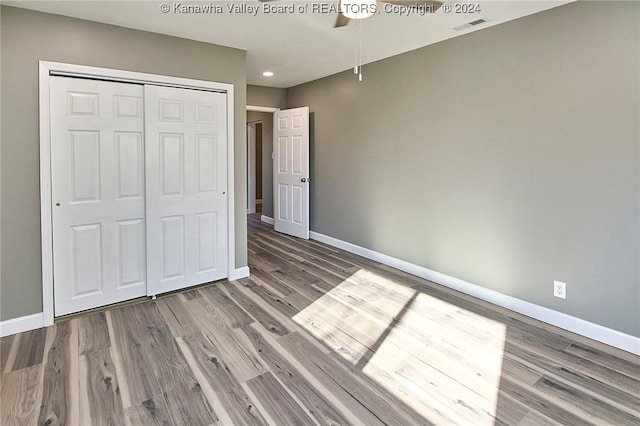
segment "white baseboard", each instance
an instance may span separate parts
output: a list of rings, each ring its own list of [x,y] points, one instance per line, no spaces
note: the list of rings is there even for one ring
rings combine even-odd
[[[19,333],[44,327],[44,317],[43,313],[37,313],[0,322],[0,337],[3,337]]]
[[[228,279],[229,281],[233,281],[244,278],[249,277],[250,273],[250,270],[248,266],[244,266],[246,267],[237,268],[230,273]]]
[[[38,313],[30,315],[12,319],[0,322],[0,337],[3,337],[19,333],[44,327],[44,313]],[[248,266],[246,267],[238,268],[232,271],[229,276],[229,282],[248,277],[250,274],[250,270]]]
[[[274,219],[270,217],[263,215],[261,215],[261,221],[268,224],[273,225],[274,225]]]
[[[332,246],[384,264],[466,294],[563,329],[640,356],[640,338],[630,335],[526,301],[474,284],[375,251],[315,232],[311,230],[310,238]]]

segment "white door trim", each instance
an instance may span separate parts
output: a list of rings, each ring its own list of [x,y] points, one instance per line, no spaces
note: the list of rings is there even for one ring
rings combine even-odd
[[[256,161],[259,161],[256,157],[256,122],[247,123],[247,183],[248,181],[247,190],[247,214],[251,214],[255,213],[256,207]]]
[[[280,108],[274,107],[255,106],[251,105],[247,105],[246,108],[247,111],[262,112],[269,112],[274,113],[272,112],[280,111]]]
[[[44,326],[52,325],[54,319],[52,209],[51,189],[50,110],[50,78],[51,74],[81,77],[88,77],[97,79],[144,84],[153,84],[222,92],[227,93],[227,125],[228,225],[228,274],[235,270],[235,231],[234,208],[234,86],[230,84],[158,75],[45,61],[39,61],[39,70],[40,177],[42,260],[43,315]]]

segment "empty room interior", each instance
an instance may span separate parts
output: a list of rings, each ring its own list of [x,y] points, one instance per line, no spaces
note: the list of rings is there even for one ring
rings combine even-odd
[[[0,425],[390,425],[640,425],[640,1],[526,0],[459,2],[382,0],[50,1],[0,0]]]

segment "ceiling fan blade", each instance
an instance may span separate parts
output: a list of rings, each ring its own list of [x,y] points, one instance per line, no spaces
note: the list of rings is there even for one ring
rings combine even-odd
[[[333,28],[337,28],[345,26],[349,23],[350,19],[345,16],[341,13],[339,13],[335,24]]]
[[[425,6],[431,8],[431,11],[434,12],[440,8],[443,3],[439,1],[431,0],[379,0],[379,1],[390,4],[410,7],[413,6]]]

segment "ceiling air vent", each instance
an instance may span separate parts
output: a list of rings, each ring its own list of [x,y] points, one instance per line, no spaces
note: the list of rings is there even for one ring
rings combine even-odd
[[[483,18],[480,18],[473,21],[454,27],[453,29],[457,31],[461,31],[487,22],[487,20]]]

